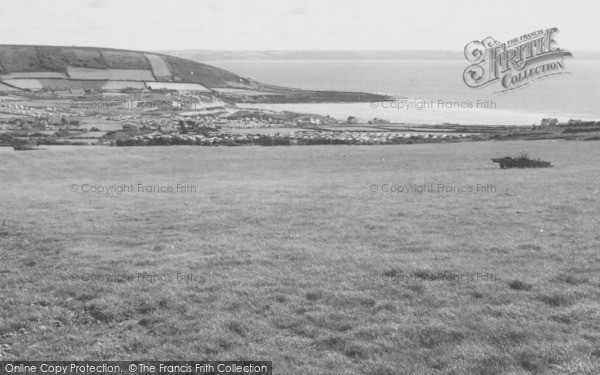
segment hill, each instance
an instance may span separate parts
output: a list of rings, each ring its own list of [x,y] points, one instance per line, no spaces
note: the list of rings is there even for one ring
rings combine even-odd
[[[0,91],[21,90],[50,90],[55,91],[79,89],[88,89],[108,91],[116,91],[126,89],[149,90],[205,91],[236,102],[304,102],[341,101],[351,102],[386,99],[382,96],[364,93],[309,91],[265,84],[241,77],[229,71],[205,64],[179,57],[158,53],[104,48],[53,46],[0,45]]]
[[[67,74],[75,68],[94,70],[130,70],[134,72],[140,70],[148,72],[148,79],[164,82],[178,82],[197,83],[210,88],[215,87],[227,87],[227,82],[240,82],[241,77],[222,69],[182,58],[160,54],[153,54],[135,51],[100,48],[77,47],[37,46],[11,45],[0,45],[0,75],[9,75],[13,78],[25,78],[36,77],[35,73],[47,72]],[[53,74],[46,77],[42,75],[37,76],[43,78],[56,78]],[[91,73],[89,79],[97,79]],[[129,77],[134,79],[138,76],[134,74]],[[20,75],[15,73],[31,73],[26,75]]]

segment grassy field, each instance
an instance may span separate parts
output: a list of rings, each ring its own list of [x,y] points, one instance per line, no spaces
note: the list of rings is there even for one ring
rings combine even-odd
[[[15,72],[64,72],[69,71],[83,77],[98,77],[98,74],[86,69],[102,69],[107,74],[106,69],[112,69],[111,76],[115,79],[131,80],[134,75],[143,80],[154,80],[149,70],[151,65],[142,52],[102,48],[18,45],[0,45],[0,74],[7,74]],[[225,87],[228,82],[239,82],[240,77],[233,73],[211,66],[172,56],[158,55],[169,74],[161,69],[162,78],[179,78],[175,81],[182,79],[186,82],[196,83],[209,87]],[[128,73],[118,71],[122,69],[132,70]]]
[[[391,146],[212,147],[56,148],[33,152],[0,152],[0,358],[5,359],[216,359],[273,360],[275,374],[359,374],[376,375],[421,374],[600,374],[600,262],[599,243],[600,154],[597,142],[513,141]],[[517,155],[523,150],[556,166],[548,169],[502,170],[490,158]],[[479,185],[487,187],[477,192],[459,192],[455,187]],[[92,193],[101,186],[112,187],[113,193]]]

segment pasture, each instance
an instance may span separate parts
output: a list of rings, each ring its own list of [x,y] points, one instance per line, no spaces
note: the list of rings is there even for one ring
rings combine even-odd
[[[65,73],[61,72],[18,72],[14,73],[7,74],[0,76],[0,79],[4,80],[8,79],[19,78],[27,79],[28,78],[53,78],[66,79],[69,77]]]
[[[5,359],[163,359],[273,360],[275,374],[365,375],[428,374],[596,374],[600,372],[600,263],[599,244],[600,155],[597,142],[513,141],[373,146],[229,147],[51,147],[39,152],[0,152],[0,301],[0,358]],[[524,150],[553,164],[555,168],[528,170],[501,170],[490,158],[520,154]],[[478,192],[462,192],[460,186],[487,186]]]
[[[106,69],[84,68],[72,66],[67,66],[67,73],[71,79],[86,80],[116,80],[147,81],[153,81],[155,80],[150,70],[144,69]]]
[[[208,91],[210,90],[200,84],[192,83],[184,83],[162,82],[147,82],[145,86],[150,87],[154,90],[160,89],[175,90],[179,90],[184,91],[182,90],[197,91]]]
[[[82,80],[60,79],[40,79],[41,85],[46,88],[54,90],[66,90],[82,88],[101,89],[109,82],[105,80],[103,81],[97,80]]]
[[[108,120],[100,118],[92,118],[88,117],[86,118],[82,118],[80,122],[80,128],[85,129],[97,128],[101,131],[109,131],[122,130],[122,126],[119,122],[115,121]]]
[[[5,79],[7,80],[3,80],[3,82],[9,85],[20,88],[21,89],[42,89],[43,87],[39,80],[37,79]]]
[[[107,81],[102,87],[103,90],[119,90],[124,89],[131,88],[139,90],[145,89],[146,87],[144,82],[134,81]]]
[[[158,78],[171,78],[171,73],[166,63],[160,56],[152,54],[148,54],[144,54],[151,66],[152,71],[154,75]]]
[[[149,69],[150,67],[148,62],[142,53],[135,52],[117,51],[100,51],[103,57],[107,64],[108,68],[115,69]]]

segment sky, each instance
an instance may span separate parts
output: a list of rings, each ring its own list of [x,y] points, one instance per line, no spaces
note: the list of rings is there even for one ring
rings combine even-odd
[[[600,5],[597,0],[459,0],[455,1],[439,0],[371,0],[367,1],[345,0],[77,0],[1,0],[0,5],[0,44],[26,44],[91,46],[155,51],[160,50],[447,50],[462,51],[468,42],[491,36],[502,42],[536,30],[557,27],[560,31],[557,37],[558,46],[568,50],[600,50],[600,34],[595,31]]]

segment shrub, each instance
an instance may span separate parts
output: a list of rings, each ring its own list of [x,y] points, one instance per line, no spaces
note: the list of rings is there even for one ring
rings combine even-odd
[[[508,284],[511,289],[516,290],[524,291],[528,291],[532,289],[532,285],[528,283],[518,280],[513,280]]]

